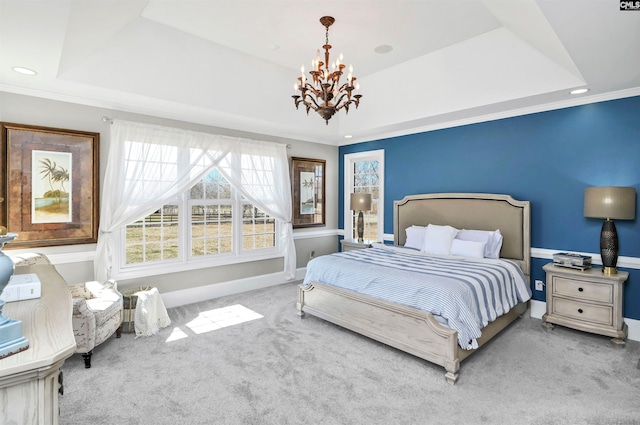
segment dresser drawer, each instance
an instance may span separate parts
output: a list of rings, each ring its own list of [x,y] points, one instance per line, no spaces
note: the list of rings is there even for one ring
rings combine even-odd
[[[613,303],[613,285],[605,283],[596,283],[564,278],[559,276],[554,276],[552,284],[553,295],[567,296],[583,300],[607,303],[609,304]]]
[[[552,314],[565,316],[566,317],[579,320],[583,322],[588,322],[608,326],[613,326],[613,307],[602,305],[595,305],[586,303],[582,303],[558,297],[553,299]]]

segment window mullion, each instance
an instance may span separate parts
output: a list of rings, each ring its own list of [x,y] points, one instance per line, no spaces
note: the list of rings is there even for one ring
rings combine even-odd
[[[243,212],[241,194],[236,190],[232,187],[233,208],[232,212],[233,224],[233,251],[236,255],[240,255],[242,252],[242,244]]]
[[[182,193],[179,199],[178,206],[178,224],[179,230],[178,234],[179,256],[179,260],[184,263],[189,261],[191,250],[191,206],[188,198],[188,191]]]

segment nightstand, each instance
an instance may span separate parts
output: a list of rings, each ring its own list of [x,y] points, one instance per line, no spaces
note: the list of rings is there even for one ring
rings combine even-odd
[[[628,333],[628,326],[624,323],[622,314],[623,284],[628,278],[628,272],[620,271],[614,275],[604,275],[601,268],[593,268],[583,271],[554,266],[551,262],[542,267],[546,274],[546,313],[542,319],[547,330],[552,330],[555,324],[612,337],[612,344],[619,347],[623,346]]]
[[[357,249],[361,249],[372,248],[372,243],[366,239],[362,242],[358,242],[357,239],[342,239],[341,242],[341,251],[343,252]]]

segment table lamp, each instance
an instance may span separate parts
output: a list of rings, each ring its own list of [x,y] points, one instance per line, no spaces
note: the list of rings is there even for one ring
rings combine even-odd
[[[351,193],[350,202],[350,209],[354,211],[359,211],[358,215],[357,224],[357,228],[358,242],[363,242],[364,228],[364,224],[363,211],[370,211],[372,203],[372,198],[370,193]]]
[[[618,242],[617,230],[612,219],[631,220],[635,219],[636,192],[634,187],[603,186],[601,187],[589,187],[585,189],[584,198],[584,216],[590,218],[602,218],[606,220],[603,223],[600,238],[600,251],[603,267],[603,273],[611,275],[617,274]]]

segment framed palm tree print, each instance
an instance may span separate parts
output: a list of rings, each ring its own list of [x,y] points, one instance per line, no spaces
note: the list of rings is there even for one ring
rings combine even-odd
[[[2,134],[2,144],[0,148],[3,160],[0,164],[0,198],[5,198],[5,203],[0,210],[0,223],[6,222],[7,229],[13,233],[18,233],[18,238],[5,246],[5,249],[92,243],[96,243],[98,225],[99,133],[6,123],[0,123]]]

